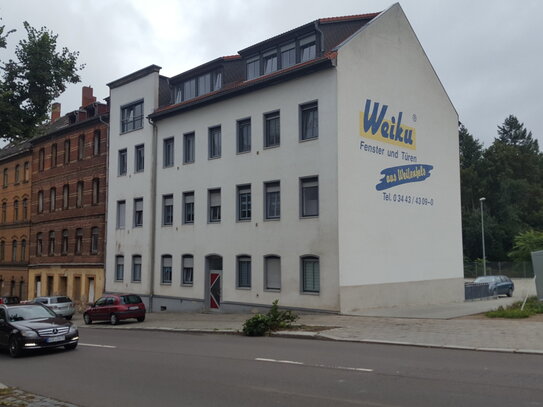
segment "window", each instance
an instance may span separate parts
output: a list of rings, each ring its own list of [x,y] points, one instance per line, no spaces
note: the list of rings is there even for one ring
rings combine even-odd
[[[56,187],[55,189],[54,187],[50,189],[50,212],[52,212],[56,210]]]
[[[194,192],[184,192],[183,195],[183,223],[188,224],[190,224],[194,223]]]
[[[1,217],[2,223],[6,223],[7,219],[7,204],[8,203],[4,202],[2,204],[2,212]]]
[[[4,241],[0,241],[0,261],[6,260],[5,259],[5,243]]]
[[[195,134],[193,133],[189,133],[184,135],[184,145],[183,164],[192,163],[195,161]]]
[[[162,223],[164,226],[168,226],[173,224],[173,195],[169,194],[171,195],[164,195],[163,198],[163,216]]]
[[[70,155],[71,145],[70,140],[66,139],[64,143],[64,163],[65,165],[70,163]]]
[[[241,120],[237,122],[237,153],[249,152],[251,149],[251,122],[250,118],[245,120]]]
[[[237,190],[238,202],[238,220],[251,220],[251,185],[243,185],[237,187],[238,191]]]
[[[291,43],[284,46],[280,48],[281,56],[281,68],[286,68],[292,66],[296,64],[296,52],[295,43]]]
[[[171,138],[165,139],[163,143],[163,166],[164,168],[171,167],[174,165],[174,139],[173,137]]]
[[[64,210],[69,209],[69,184],[65,184],[63,187],[63,201],[62,206]]]
[[[123,281],[124,277],[124,256],[121,255],[117,255],[115,259],[115,280],[118,281]]]
[[[185,285],[192,285],[193,283],[193,256],[191,255],[183,255],[182,258],[182,284]]]
[[[3,187],[6,188],[8,187],[8,169],[6,168],[4,168],[3,173]]]
[[[264,115],[265,126],[264,133],[264,147],[275,147],[280,145],[280,116],[279,111],[270,113]]]
[[[143,198],[138,198],[134,199],[134,227],[142,227],[143,225]]]
[[[62,232],[61,252],[61,255],[67,255],[68,251],[68,245],[69,233],[67,229],[64,229]]]
[[[302,292],[313,293],[320,293],[320,280],[319,261],[318,257],[311,256],[301,257],[302,277]]]
[[[135,146],[135,173],[144,171],[144,145],[137,145],[139,146]]]
[[[213,89],[215,91],[221,89],[222,85],[222,72],[214,72],[213,75],[213,80],[214,84]]]
[[[38,213],[42,213],[43,212],[44,198],[43,191],[39,191],[38,194],[38,209],[37,207]]]
[[[40,171],[44,171],[45,151],[43,148],[39,150],[38,165],[39,172]],[[8,185],[7,184],[7,168],[4,172],[5,181],[4,186]]]
[[[26,259],[26,241],[24,238],[21,242],[21,251],[20,258],[21,262],[25,261]]]
[[[15,184],[18,184],[20,181],[20,166],[18,163],[15,167]]]
[[[270,290],[281,290],[281,272],[280,257],[276,256],[267,256],[264,258],[264,262],[265,284],[265,289]]]
[[[132,282],[141,282],[141,274],[142,260],[140,255],[134,255],[132,258]]]
[[[122,176],[126,175],[127,171],[127,149],[122,149],[118,151],[118,176]]]
[[[315,36],[313,35],[308,37],[307,37],[300,40],[300,48],[301,62],[308,61],[316,57],[316,43]]]
[[[117,201],[117,211],[116,228],[119,229],[124,229],[125,227],[126,206],[126,202],[127,201],[123,200],[121,201]]]
[[[217,158],[221,158],[221,127],[217,126],[209,129],[209,159]]]
[[[265,183],[265,219],[280,219],[280,182],[271,182]]]
[[[19,219],[19,201],[17,200],[15,200],[13,206],[14,214],[13,219],[14,217],[14,222],[17,222]]]
[[[319,215],[319,198],[318,177],[311,177],[309,178],[304,178],[300,179],[300,203],[301,217],[310,217]]]
[[[75,254],[81,254],[82,250],[83,238],[83,231],[81,228],[77,228],[79,229],[76,229],[75,251]]]
[[[258,56],[248,60],[247,65],[247,80],[250,80],[256,78],[260,76],[260,60]]]
[[[98,252],[99,235],[99,231],[98,227],[93,227],[91,230],[91,242],[90,253],[93,254],[97,254]]]
[[[93,154],[94,156],[98,156],[100,153],[100,144],[101,132],[100,130],[96,130],[94,131],[93,140]]]
[[[237,288],[251,288],[251,257],[247,256],[237,256]]]
[[[50,231],[49,234],[49,248],[48,252],[50,256],[53,256],[55,253],[55,233],[54,231]]]
[[[121,107],[121,133],[123,133],[139,129],[143,127],[143,101],[140,101]]]
[[[301,140],[306,140],[318,138],[318,106],[316,102],[300,106],[301,128],[301,132],[300,136]]]
[[[92,204],[95,205],[99,203],[99,180],[98,178],[94,178],[92,182]]]
[[[25,162],[24,165],[24,171],[23,178],[25,182],[27,182],[29,181],[30,171],[30,164],[29,162]]]
[[[24,198],[22,202],[22,213],[23,221],[26,221],[28,218],[28,199],[26,198]]]
[[[83,134],[79,136],[78,141],[78,160],[83,160],[84,158],[85,137],[85,135]]]
[[[221,189],[208,190],[209,218],[209,222],[214,223],[221,221]]]
[[[76,206],[78,208],[84,207],[83,206],[83,191],[84,185],[83,181],[79,181],[77,184]]]
[[[51,167],[53,168],[57,166],[57,145],[56,143],[51,146]]]
[[[194,98],[196,95],[196,79],[194,78],[183,83],[183,101],[188,100]]]
[[[263,59],[264,69],[264,75],[277,71],[278,67],[278,64],[277,55],[275,51],[271,53],[269,53],[264,55]]]
[[[162,256],[161,265],[161,283],[164,284],[171,284],[172,280],[172,256],[170,255],[164,255]]]
[[[207,73],[198,77],[198,96],[208,93],[211,91],[211,73]]]
[[[36,236],[36,255],[37,257],[42,256],[43,250],[43,234],[42,232],[38,232]]]
[[[17,248],[18,244],[17,240],[13,240],[12,243],[12,262],[16,262],[17,260]]]

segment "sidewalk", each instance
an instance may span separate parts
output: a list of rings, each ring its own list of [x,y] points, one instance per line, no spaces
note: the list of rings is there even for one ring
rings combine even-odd
[[[301,325],[303,329],[277,332],[272,335],[278,336],[372,343],[395,344],[444,348],[543,354],[543,322],[531,320],[489,319],[484,317],[467,319],[459,317],[477,314],[510,304],[523,298],[517,297],[509,298],[501,297],[496,299],[427,306],[383,308],[368,310],[364,316],[351,316],[319,313],[309,314],[301,314],[297,324]],[[86,327],[80,314],[74,316],[74,321],[81,329],[82,342],[85,329],[156,330],[186,332],[228,333],[232,334],[241,332],[244,321],[251,317],[251,314],[195,313],[150,312],[143,323],[124,321],[115,327],[107,323],[94,323]]]

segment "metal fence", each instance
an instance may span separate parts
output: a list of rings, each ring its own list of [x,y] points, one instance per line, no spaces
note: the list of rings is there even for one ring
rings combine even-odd
[[[511,278],[534,278],[533,270],[531,262],[492,262],[486,261],[486,275],[505,275]],[[482,262],[468,262],[464,264],[464,278],[474,278],[484,275],[484,270]]]
[[[489,283],[465,283],[465,300],[471,300],[491,297],[492,295],[489,290]]]

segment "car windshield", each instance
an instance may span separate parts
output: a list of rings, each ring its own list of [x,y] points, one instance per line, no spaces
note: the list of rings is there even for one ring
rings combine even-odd
[[[126,296],[121,296],[122,302],[124,304],[137,304],[141,303],[141,299],[139,296],[135,295],[124,295]]]
[[[485,277],[479,277],[474,280],[475,283],[490,283],[495,281],[495,277],[487,276]]]
[[[54,297],[52,298],[51,299],[51,303],[67,303],[71,302],[71,299],[67,297]]]
[[[9,321],[12,322],[28,320],[41,319],[54,317],[57,316],[53,312],[46,308],[41,306],[22,306],[20,307],[11,307],[7,309],[7,313]]]

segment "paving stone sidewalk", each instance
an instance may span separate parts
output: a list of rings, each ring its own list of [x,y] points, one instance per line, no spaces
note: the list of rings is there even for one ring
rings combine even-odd
[[[44,397],[23,391],[18,389],[10,388],[0,383],[0,406],[3,407],[72,407],[78,407],[76,405]]]

